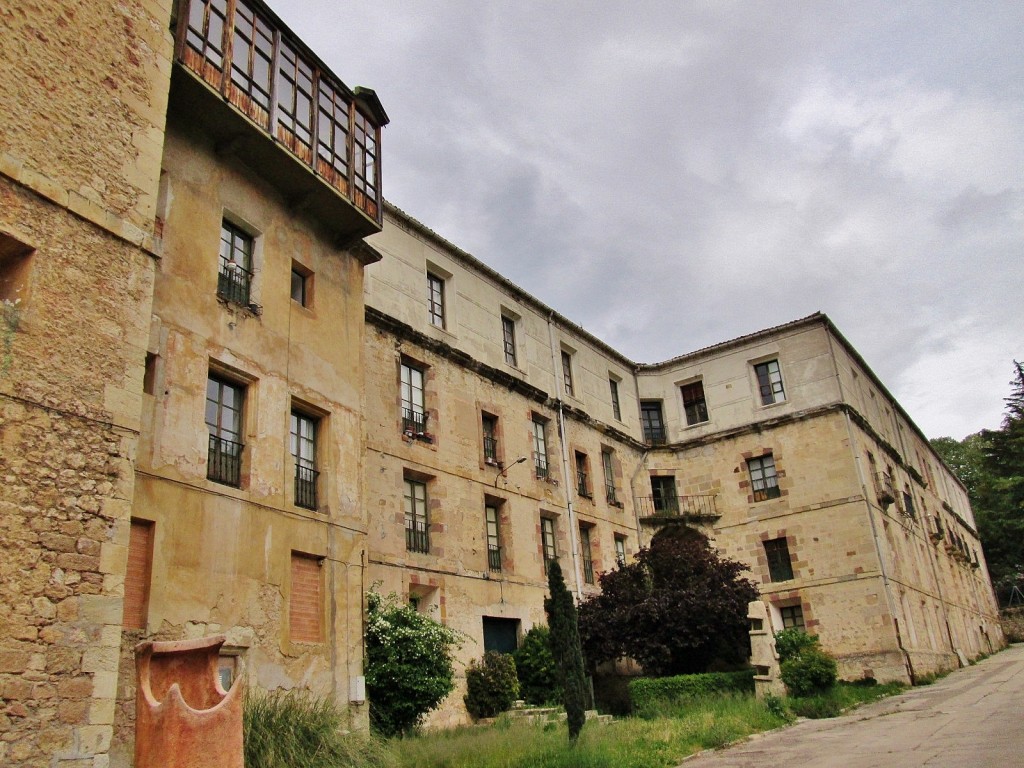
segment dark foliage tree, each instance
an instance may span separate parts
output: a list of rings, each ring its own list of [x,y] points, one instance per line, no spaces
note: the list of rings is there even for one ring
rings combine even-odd
[[[704,534],[684,526],[668,526],[655,536],[650,547],[639,551],[635,562],[600,576],[601,594],[580,604],[580,632],[588,662],[593,665],[627,656],[641,664],[647,674],[659,676],[703,672],[715,661],[742,662],[748,654],[747,604],[758,597],[757,587],[741,574],[748,569],[745,565],[718,555]]]
[[[587,696],[586,679],[577,620],[577,610],[571,594],[567,588],[558,561],[550,561],[548,579],[550,596],[544,600],[550,634],[551,650],[558,670],[559,682],[562,686],[564,706],[566,710],[570,742],[575,743],[584,724]]]

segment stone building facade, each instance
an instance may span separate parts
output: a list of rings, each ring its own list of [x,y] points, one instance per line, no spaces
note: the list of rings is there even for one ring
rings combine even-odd
[[[396,593],[466,634],[463,663],[491,648],[508,649],[543,618],[546,561],[557,558],[578,598],[596,593],[599,574],[630,558],[662,525],[700,525],[726,554],[749,563],[780,625],[802,625],[820,635],[848,676],[908,679],[1001,646],[996,609],[965,493],[897,403],[826,317],[818,315],[654,365],[636,364],[382,199],[379,142],[388,118],[372,90],[348,87],[258,0],[145,0],[131,4],[46,1],[1,6],[0,217],[0,468],[5,486],[0,502],[0,764],[71,764],[96,767],[131,764],[134,685],[130,651],[139,640],[227,635],[221,675],[262,689],[304,687],[346,706],[350,728],[367,727],[362,671],[363,608],[367,589]],[[466,720],[458,690],[430,722],[442,725]]]

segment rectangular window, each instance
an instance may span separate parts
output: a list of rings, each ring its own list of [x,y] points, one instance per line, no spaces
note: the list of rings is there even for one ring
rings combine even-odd
[[[909,491],[909,486],[903,491],[903,510],[906,515],[912,518],[916,518],[916,513],[912,494]]]
[[[316,167],[318,172],[334,186],[344,191],[348,191],[348,145],[350,104],[342,92],[321,76],[318,82],[317,133],[317,148]]]
[[[621,421],[621,408],[620,404],[618,383],[615,379],[610,379],[609,382],[613,415],[616,420]]]
[[[574,392],[572,372],[572,357],[570,353],[563,350],[561,353],[561,361],[565,394],[572,396]]]
[[[580,537],[584,579],[585,583],[590,584],[595,584],[594,569],[591,546],[591,531],[590,526],[584,526],[580,525]]]
[[[482,426],[484,457],[485,463],[492,465],[498,465],[498,460],[497,417],[486,413],[482,415]]]
[[[770,453],[764,456],[750,459],[747,463],[751,482],[751,486],[754,502],[777,498],[781,496],[774,460]]]
[[[234,225],[222,220],[217,295],[226,300],[244,306],[249,306],[252,274],[253,237]]]
[[[787,540],[784,536],[779,538],[763,541],[769,570],[769,577],[771,582],[780,582],[790,580],[794,578],[791,559]]]
[[[536,476],[539,478],[547,478],[549,469],[546,442],[546,423],[535,416],[532,423],[533,433],[533,455],[534,459]]]
[[[575,452],[575,461],[577,477],[577,490],[579,495],[588,499],[592,497],[590,486],[589,460],[586,454],[579,452]]]
[[[445,328],[445,309],[444,280],[431,273],[427,272],[428,300],[428,317],[431,325],[441,328]]]
[[[613,452],[608,449],[603,449],[601,454],[607,503],[614,505],[618,503],[616,490],[613,461]]]
[[[777,359],[763,363],[757,364],[754,368],[757,379],[762,405],[768,405],[786,400],[779,365]]]
[[[208,450],[207,479],[238,488],[241,483],[242,454],[244,447],[242,440],[242,411],[244,399],[244,387],[210,375],[207,384],[205,410],[205,420],[209,435]]]
[[[783,628],[786,629],[792,628],[801,629],[805,628],[802,606],[799,605],[780,607],[780,612],[783,623]]]
[[[679,500],[676,489],[675,478],[671,476],[652,476],[651,480],[653,508],[657,514],[679,514]]]
[[[223,65],[224,36],[227,14],[227,0],[194,0],[190,3],[188,24],[185,43],[219,71]]]
[[[266,117],[270,109],[271,79],[274,31],[262,17],[240,0],[236,0],[232,55],[231,80],[236,89],[246,96],[261,111],[250,115],[266,128],[267,122]]]
[[[404,480],[404,501],[406,544],[406,549],[411,552],[428,553],[430,549],[427,506],[427,489],[425,483],[408,479]]]
[[[125,628],[138,629],[145,629],[147,625],[152,563],[153,546],[155,525],[151,522],[132,519],[130,523],[127,569],[125,574],[124,591],[123,623]]]
[[[616,556],[616,561],[619,567],[625,566],[626,562],[625,537],[617,534],[614,539]]]
[[[354,178],[357,205],[375,219],[379,219],[378,201],[379,191],[379,128],[363,115],[357,108],[353,117],[354,130],[353,138],[355,173]]]
[[[545,517],[541,517],[541,531],[545,573],[547,573],[549,563],[553,561],[557,558],[557,554],[555,540],[555,524],[553,519]]]
[[[499,511],[496,505],[489,504],[485,506],[486,528],[488,559],[488,569],[492,572],[501,572],[502,568],[499,522]]]
[[[424,371],[407,363],[402,362],[401,366],[400,383],[400,390],[402,425],[403,432],[408,435],[423,435],[426,430],[427,416],[424,405]]]
[[[290,419],[290,449],[295,462],[294,503],[298,506],[313,510],[318,508],[318,473],[316,466],[318,420],[306,414],[293,410]]]
[[[709,419],[703,385],[702,381],[697,381],[681,387],[685,415],[688,426],[705,422]]]
[[[484,648],[485,653],[491,651],[507,654],[513,653],[517,649],[521,621],[517,619],[483,616],[482,621]]]
[[[312,303],[312,292],[313,276],[311,272],[297,263],[292,262],[291,276],[290,295],[292,300],[304,307],[310,307]]]
[[[322,616],[323,598],[321,558],[295,552],[292,552],[290,573],[289,636],[292,641],[316,643],[322,642]]]
[[[667,441],[666,433],[662,413],[662,405],[661,401],[646,400],[641,402],[641,417],[644,439],[649,445],[664,445]]]
[[[313,158],[313,67],[289,43],[282,39],[279,48],[277,86],[276,84],[277,118],[276,135],[280,141],[306,163],[311,163]]]
[[[504,354],[505,361],[508,365],[517,366],[517,356],[515,338],[515,321],[507,316],[501,316],[502,325]]]

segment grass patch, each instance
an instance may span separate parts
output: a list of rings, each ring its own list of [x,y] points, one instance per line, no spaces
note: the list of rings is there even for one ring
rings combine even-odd
[[[818,719],[835,717],[852,707],[898,693],[906,689],[906,685],[896,682],[874,685],[865,685],[840,681],[829,690],[819,694],[803,697],[791,697],[785,701],[792,714],[812,719]]]
[[[463,728],[428,733],[391,742],[400,766],[414,768],[652,768],[675,766],[685,757],[703,749],[716,748],[754,733],[777,727],[785,723],[787,719],[771,713],[766,706],[749,695],[730,695],[690,701],[665,703],[659,712],[648,710],[647,716],[622,719],[606,725],[591,724],[585,727],[575,748],[569,748],[565,724],[527,724],[504,719],[489,728]]]

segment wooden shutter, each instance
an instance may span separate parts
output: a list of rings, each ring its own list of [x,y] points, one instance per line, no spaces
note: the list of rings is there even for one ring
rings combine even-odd
[[[134,629],[145,629],[147,625],[153,544],[153,537],[155,526],[151,521],[131,520],[128,557],[124,588],[124,604],[123,627]]]
[[[291,559],[291,582],[289,616],[289,632],[291,640],[299,642],[322,642],[322,569],[318,558],[303,554],[293,552]]]

